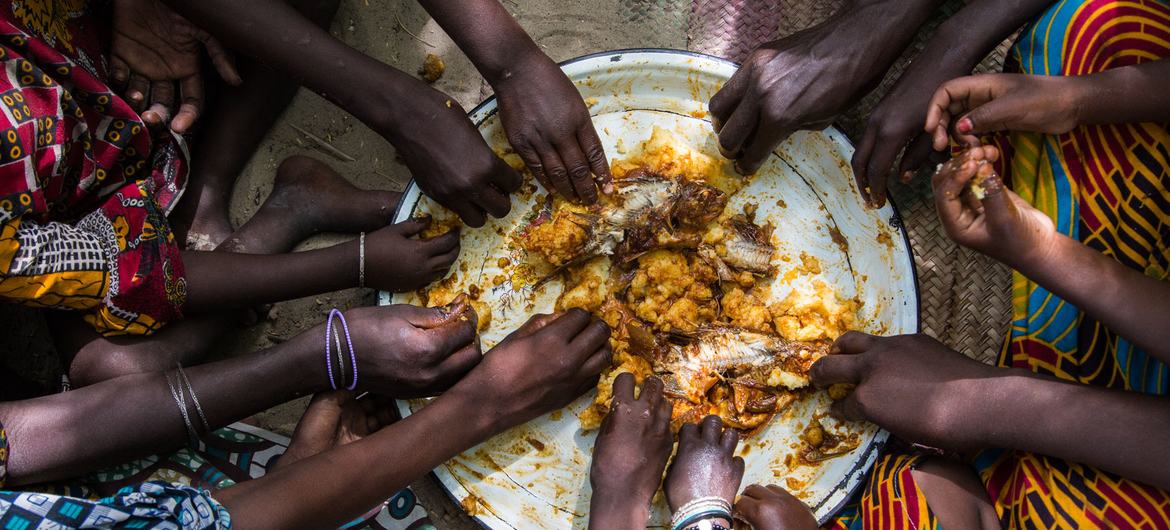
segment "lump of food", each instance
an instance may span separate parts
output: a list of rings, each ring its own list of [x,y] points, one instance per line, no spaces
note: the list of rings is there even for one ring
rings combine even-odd
[[[803,445],[800,451],[801,460],[805,463],[810,464],[847,454],[859,446],[860,440],[856,433],[845,435],[838,434],[826,429],[819,417],[813,419],[805,429],[800,436]]]
[[[692,331],[712,322],[719,312],[713,285],[717,277],[714,269],[696,256],[670,250],[653,250],[640,258],[627,292],[626,299],[635,316],[649,324],[656,331],[663,332],[680,331]]]
[[[780,335],[793,340],[813,341],[818,340],[832,340],[854,327],[858,305],[855,300],[841,300],[828,285],[820,281],[814,281],[811,288],[798,287],[780,303],[770,308],[773,315],[775,330]]]
[[[445,64],[440,56],[428,53],[418,71],[421,78],[428,84],[436,82],[442,76],[445,71]]]
[[[557,268],[575,260],[587,251],[596,232],[578,209],[566,203],[565,206],[546,213],[529,227],[522,237],[523,246],[528,251],[537,255],[546,262]]]

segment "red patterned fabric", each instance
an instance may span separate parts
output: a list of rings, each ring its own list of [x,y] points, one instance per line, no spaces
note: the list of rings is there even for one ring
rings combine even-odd
[[[2,0],[0,10],[0,136],[0,299],[41,307],[62,307],[89,311],[86,320],[104,334],[149,334],[180,315],[186,294],[183,264],[166,216],[184,191],[187,175],[187,156],[181,139],[167,132],[154,139],[136,112],[107,86],[99,19],[84,0]]]

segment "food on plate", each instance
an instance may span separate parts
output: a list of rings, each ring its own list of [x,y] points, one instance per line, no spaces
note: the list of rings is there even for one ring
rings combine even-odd
[[[840,434],[825,428],[820,417],[814,417],[799,437],[803,445],[799,452],[801,461],[809,464],[818,462],[846,454],[857,448],[860,443],[860,438],[856,433]]]
[[[622,372],[631,372],[639,382],[649,376],[660,376],[673,406],[672,428],[715,414],[744,435],[751,435],[811,391],[807,373],[836,337],[853,327],[858,303],[840,298],[833,288],[821,281],[792,281],[821,273],[820,262],[803,252],[798,260],[782,257],[778,247],[785,227],[757,219],[757,205],[740,200],[728,206],[747,182],[725,170],[723,162],[689,149],[665,130],[657,129],[629,158],[612,163],[614,191],[591,206],[578,205],[546,193],[532,198],[532,205],[511,228],[495,229],[505,242],[474,262],[462,261],[460,272],[419,293],[426,305],[445,304],[465,290],[484,327],[490,325],[493,307],[482,300],[497,300],[500,313],[529,314],[551,279],[559,280],[560,292],[553,292],[555,311],[581,307],[602,319],[612,328],[613,361],[600,377],[594,402],[578,415],[583,429],[596,429],[609,409],[614,379]],[[848,444],[826,444],[824,432],[820,444],[805,452],[812,458],[829,458]],[[462,283],[467,276],[481,279]]]
[[[745,183],[724,173],[716,161],[682,147],[658,129],[634,157],[613,163],[615,193],[589,208],[550,198],[513,240],[531,262],[563,280],[563,288],[555,309],[583,308],[601,317],[611,326],[615,360],[600,379],[596,401],[579,416],[585,429],[597,428],[608,409],[614,377],[621,372],[632,372],[639,381],[652,374],[662,378],[674,407],[673,428],[714,413],[746,435],[753,433],[810,389],[807,374],[813,362],[825,354],[832,340],[852,326],[857,303],[841,300],[823,283],[793,291],[787,298],[775,303],[770,292],[777,273],[774,225],[756,222],[756,207],[750,204],[731,212],[727,202]]]

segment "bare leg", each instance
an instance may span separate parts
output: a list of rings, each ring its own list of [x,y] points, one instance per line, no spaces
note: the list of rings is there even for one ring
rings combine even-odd
[[[187,248],[195,250],[213,250],[233,232],[228,212],[234,183],[270,129],[290,103],[298,88],[296,82],[242,55],[237,60],[244,83],[236,88],[224,84],[219,88],[213,109],[207,114],[206,128],[201,131],[193,149],[194,156],[188,189],[172,218],[172,225],[181,241],[185,241]],[[291,4],[308,18],[327,28],[336,12],[339,0],[290,0]]]
[[[1001,527],[994,508],[988,499],[986,490],[969,466],[951,460],[940,458],[930,458],[911,471],[914,481],[922,491],[927,503],[943,528],[970,528],[997,529]]]
[[[360,190],[352,186],[324,164],[305,157],[292,157],[284,162],[278,170],[273,191],[257,213],[215,251],[222,252],[269,254],[289,252],[297,243],[318,232],[346,232],[371,231],[389,224],[393,206],[397,202],[398,193]],[[74,313],[52,312],[49,323],[73,384],[80,386],[127,374],[166,370],[180,362],[187,364],[199,362],[216,340],[242,320],[242,311],[229,312],[175,322],[150,337],[101,337]]]

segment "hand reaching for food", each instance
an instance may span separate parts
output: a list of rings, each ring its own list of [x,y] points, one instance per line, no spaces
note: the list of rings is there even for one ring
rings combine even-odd
[[[729,506],[734,502],[745,470],[743,458],[733,456],[739,440],[737,431],[731,428],[725,428],[719,416],[709,415],[697,424],[687,424],[680,429],[678,451],[668,472],[663,486],[672,513],[696,499],[714,497],[725,500]]]
[[[906,183],[932,154],[931,137],[919,128],[927,111],[922,102],[931,97],[940,84],[963,71],[934,64],[929,60],[915,60],[890,91],[872,111],[866,123],[864,133],[851,160],[852,169],[863,200],[871,207],[880,207],[886,203],[888,181],[896,174]],[[902,156],[896,169],[894,165],[900,153]]]
[[[433,223],[430,216],[412,219],[371,232],[366,237],[365,261],[366,285],[376,288],[396,292],[410,291],[429,284],[445,276],[460,253],[459,230],[452,230],[444,234],[430,238],[417,237]]]
[[[979,448],[979,430],[987,427],[972,420],[971,408],[980,405],[978,381],[997,375],[997,368],[970,359],[926,335],[909,335],[882,337],[852,331],[843,335],[834,343],[831,354],[817,361],[811,369],[810,376],[814,384],[822,388],[841,383],[854,385],[853,390],[832,405],[832,416],[845,421],[870,421],[906,440],[954,450]]]
[[[949,237],[961,244],[990,256],[1018,270],[1029,271],[1049,254],[1058,235],[1052,220],[1006,187],[1001,178],[993,169],[993,164],[999,157],[999,150],[992,146],[982,146],[967,149],[941,166],[932,179],[936,206],[941,221]]]
[[[587,204],[594,204],[598,198],[598,188],[607,193],[612,190],[612,177],[606,156],[581,95],[561,70],[545,54],[535,54],[527,63],[514,69],[512,75],[495,83],[501,118],[509,142],[547,191],[555,191],[567,199]]]
[[[837,48],[830,46],[824,49],[841,51],[824,56],[819,53],[820,42],[833,36],[814,28],[764,45],[753,51],[738,71],[710,100],[709,106],[720,149],[724,156],[735,160],[735,170],[744,175],[755,173],[770,153],[791,134],[799,130],[824,128],[847,105],[855,90],[855,80],[845,74],[841,64],[850,52],[848,46]]]
[[[673,448],[673,437],[670,430],[671,404],[663,395],[663,382],[654,376],[644,380],[639,396],[634,398],[635,378],[631,373],[621,373],[613,384],[613,400],[609,413],[603,421],[595,444],[590,474],[591,491],[590,528],[641,528],[647,524],[650,503],[661,482],[663,473]]]
[[[131,107],[141,114],[148,126],[162,125],[170,119],[170,128],[178,133],[186,133],[199,117],[204,105],[204,93],[201,51],[205,49],[218,73],[226,83],[238,86],[242,81],[227,50],[213,37],[170,9],[159,0],[116,0],[113,7],[112,34],[110,45],[110,69],[113,86],[125,88],[124,94]],[[180,98],[176,109],[176,94]]]
[[[456,213],[467,225],[474,227],[484,226],[488,215],[499,218],[507,215],[511,207],[509,195],[523,184],[521,176],[494,153],[457,103],[450,97],[436,90],[424,86],[418,88],[417,99],[410,107],[404,123],[389,124],[381,131],[383,136],[393,144],[423,192],[442,205]]]
[[[610,330],[605,323],[577,308],[557,315],[536,315],[484,355],[483,362],[450,391],[474,397],[473,402],[486,404],[485,417],[496,429],[501,430],[526,422],[548,412],[562,408],[596,384],[601,370],[610,364],[612,353],[609,343]]]
[[[765,486],[754,484],[747,487],[734,507],[735,517],[748,523],[753,529],[768,530],[776,529],[791,530],[814,530],[818,528],[817,522],[807,505],[779,486],[775,485]]]
[[[482,357],[476,330],[476,314],[462,298],[447,306],[436,308],[423,308],[407,305],[355,308],[344,312],[358,367],[358,387],[394,398],[412,398],[435,395],[451,387],[477,365]]]
[[[1076,77],[1015,74],[986,74],[963,77],[946,82],[937,89],[929,103],[924,130],[931,135],[934,149],[941,151],[948,147],[948,133],[953,133],[956,140],[963,146],[979,146],[978,136],[986,133],[1007,130],[1060,134],[1070,131],[1077,125],[1081,82]]]

